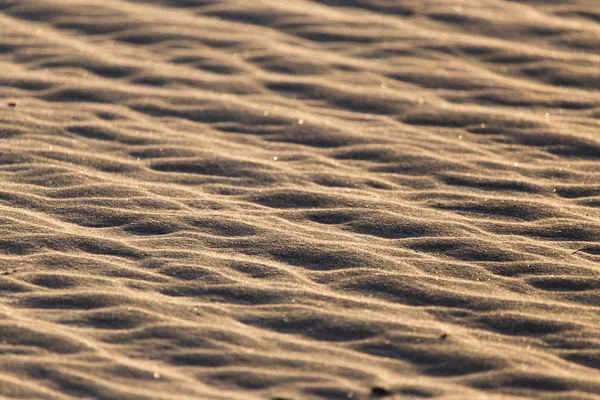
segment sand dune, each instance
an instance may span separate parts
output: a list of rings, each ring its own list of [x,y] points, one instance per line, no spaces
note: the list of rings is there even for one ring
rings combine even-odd
[[[597,1],[388,0],[0,0],[0,397],[24,399],[500,399],[600,399],[600,5]]]

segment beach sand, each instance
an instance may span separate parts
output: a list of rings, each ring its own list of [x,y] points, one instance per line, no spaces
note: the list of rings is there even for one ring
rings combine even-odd
[[[0,397],[23,399],[415,399],[600,399],[600,1],[401,0],[0,0]]]

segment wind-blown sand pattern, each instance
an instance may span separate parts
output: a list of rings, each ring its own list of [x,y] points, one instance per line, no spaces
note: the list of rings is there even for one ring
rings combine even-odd
[[[430,399],[600,399],[600,5],[597,1],[400,0],[220,0],[0,0],[0,397],[24,399]]]

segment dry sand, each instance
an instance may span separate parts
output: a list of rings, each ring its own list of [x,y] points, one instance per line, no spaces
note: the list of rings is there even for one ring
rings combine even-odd
[[[600,399],[600,1],[423,0],[244,0],[0,0],[0,397],[36,399],[476,399]]]

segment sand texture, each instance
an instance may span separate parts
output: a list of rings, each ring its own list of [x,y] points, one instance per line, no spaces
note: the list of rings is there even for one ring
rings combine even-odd
[[[413,0],[0,0],[0,399],[287,399],[600,399],[600,1]]]

